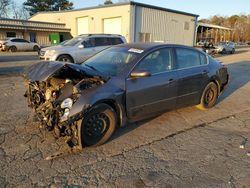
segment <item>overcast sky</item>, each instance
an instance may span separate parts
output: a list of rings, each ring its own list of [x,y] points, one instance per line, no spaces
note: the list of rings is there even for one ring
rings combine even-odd
[[[250,0],[136,0],[136,2],[144,3],[163,7],[178,10],[196,14],[200,15],[200,18],[207,18],[211,16],[216,15],[229,16],[235,14],[250,14]],[[74,4],[74,8],[81,8],[99,5],[99,4],[103,4],[104,0],[71,0]],[[20,4],[26,0],[13,0]],[[113,2],[118,2],[118,0],[113,0]]]

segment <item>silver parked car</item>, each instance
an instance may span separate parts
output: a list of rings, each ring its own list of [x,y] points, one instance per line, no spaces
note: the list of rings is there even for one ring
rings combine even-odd
[[[231,54],[235,53],[235,43],[231,42],[220,42],[216,47],[215,45],[216,49],[216,52],[219,53],[231,53]]]
[[[4,40],[0,40],[0,47],[1,51],[9,51],[13,52],[20,51],[38,51],[40,47],[37,43],[26,41],[28,40],[17,38],[11,38]]]
[[[122,36],[121,35],[101,34],[88,34],[84,35],[80,35],[60,45],[41,49],[40,54],[40,59],[42,59],[50,61],[64,61],[68,62],[77,63],[77,64],[81,63],[90,57],[111,45],[115,45],[119,44],[126,43],[126,39]]]

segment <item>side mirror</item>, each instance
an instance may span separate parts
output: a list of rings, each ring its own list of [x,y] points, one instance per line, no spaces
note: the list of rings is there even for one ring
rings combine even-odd
[[[147,71],[133,71],[130,75],[130,77],[135,78],[143,77],[147,77],[151,76],[151,73]]]
[[[83,49],[84,47],[84,45],[82,44],[78,46],[79,49]]]

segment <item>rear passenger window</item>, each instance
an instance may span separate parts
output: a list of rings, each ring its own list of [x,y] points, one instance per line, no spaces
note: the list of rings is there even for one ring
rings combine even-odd
[[[124,43],[123,42],[120,38],[114,37],[113,38],[109,38],[109,41],[110,45],[116,45]]]
[[[205,63],[203,58],[203,63],[201,60],[200,53],[196,51],[188,49],[181,48],[177,48],[176,51],[177,60],[177,64],[176,68],[179,69],[192,67],[201,65]]]
[[[18,39],[12,39],[11,42],[18,42]]]
[[[23,39],[13,39],[10,41],[15,42],[23,43],[27,43],[29,42]]]
[[[96,38],[95,39],[95,46],[108,46],[109,44],[108,38],[104,37],[98,37]]]

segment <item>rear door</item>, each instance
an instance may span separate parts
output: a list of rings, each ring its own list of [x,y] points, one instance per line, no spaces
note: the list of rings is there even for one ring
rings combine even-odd
[[[148,117],[151,117],[161,112],[175,108],[176,103],[177,89],[177,81],[178,74],[173,70],[173,59],[174,61],[172,50],[171,48],[164,48],[152,52],[149,54],[139,62],[133,71],[147,71],[151,73],[151,76],[145,77],[133,78],[129,77],[126,81],[126,104],[127,114],[130,119],[137,120],[144,119]]]
[[[33,46],[32,43],[31,43],[28,41],[23,39],[19,39],[23,46],[24,50],[28,51],[33,50]]]
[[[177,108],[198,104],[199,103],[201,94],[204,88],[209,82],[209,68],[207,62],[207,56],[200,52],[194,49],[177,47],[176,49],[175,47],[176,61],[176,65],[175,69],[177,70],[178,76],[178,89]]]

